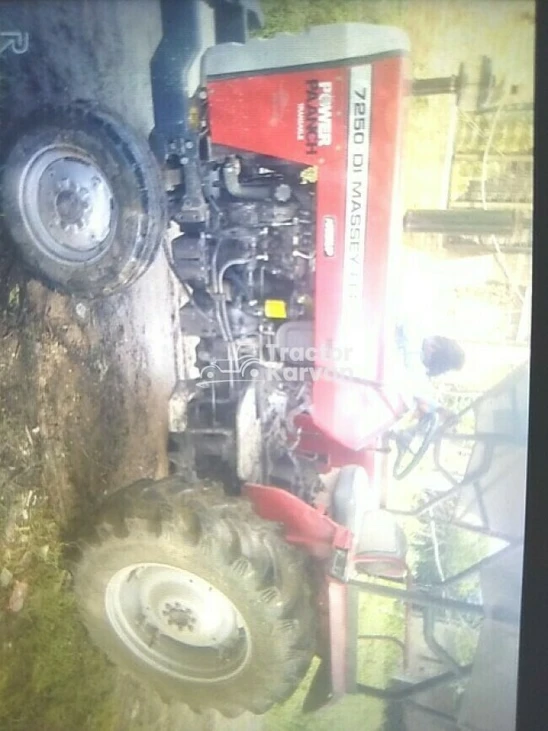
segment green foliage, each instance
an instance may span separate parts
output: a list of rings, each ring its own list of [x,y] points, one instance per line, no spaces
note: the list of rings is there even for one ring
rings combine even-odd
[[[346,696],[335,705],[312,714],[304,715],[301,711],[303,703],[319,663],[315,662],[302,685],[288,702],[270,712],[265,719],[265,731],[331,731],[335,727],[349,731],[361,731],[365,728],[371,731],[381,728],[383,716],[383,703],[379,700],[363,696]],[[393,644],[379,640],[373,641],[360,641],[357,674],[359,682],[382,688],[387,687],[392,675],[398,672],[401,665],[401,651]],[[360,593],[359,634],[386,635],[402,640],[404,627],[402,609],[391,601],[381,597]]]
[[[297,32],[309,26],[340,22],[351,22],[390,23],[401,15],[401,2],[397,0],[374,0],[368,3],[361,0],[340,0],[336,3],[332,0],[263,0],[262,4],[266,15],[266,27],[261,31],[260,35],[268,37],[283,32]]]
[[[438,507],[435,513],[437,520],[435,531],[438,545],[440,562],[445,576],[448,577],[461,572],[479,561],[489,553],[489,540],[484,536],[476,534],[442,521],[451,519],[455,501]],[[416,558],[414,568],[414,572],[419,583],[429,585],[439,581],[439,576],[430,526],[430,517],[426,516],[418,522],[418,528],[413,532],[412,547]],[[459,583],[458,588],[460,597],[464,598],[477,590],[478,582],[478,576],[473,576]]]
[[[23,609],[17,614],[2,613],[0,623],[0,727],[5,731],[67,731],[74,728],[83,731],[111,731],[114,727],[113,670],[100,653],[91,645],[78,616],[74,595],[66,587],[68,576],[61,564],[62,547],[57,528],[49,516],[42,513],[31,519],[27,542],[15,548],[6,548],[2,554],[10,560],[5,564],[18,579],[27,583],[30,588]],[[0,595],[1,606],[6,607],[12,588],[8,587]]]
[[[446,578],[457,574],[474,565],[490,553],[489,539],[484,536],[472,533],[454,526],[441,524],[437,526],[436,533],[438,542],[440,563]],[[413,547],[416,557],[414,571],[418,582],[427,585],[436,582],[439,578],[430,531],[427,522],[421,522],[421,528],[413,534]],[[459,664],[466,664],[472,661],[477,645],[480,620],[453,614],[450,618],[454,631],[452,653]],[[478,601],[479,585],[479,573],[475,572],[452,587],[448,593],[448,597],[474,602]]]

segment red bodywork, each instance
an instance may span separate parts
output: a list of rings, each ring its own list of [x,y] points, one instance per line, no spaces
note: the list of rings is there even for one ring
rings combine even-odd
[[[356,652],[356,639],[349,630],[348,615],[351,610],[350,603],[358,599],[352,588],[340,578],[336,578],[330,574],[334,555],[338,550],[348,553],[348,564],[355,564],[354,547],[354,537],[349,529],[333,521],[322,509],[314,508],[290,493],[275,487],[248,483],[243,487],[242,494],[250,499],[257,514],[264,519],[283,524],[287,541],[302,548],[318,561],[319,575],[322,579],[318,600],[320,619],[318,646],[323,659],[328,658],[330,670],[330,687],[325,702],[335,702],[352,690],[357,680],[348,673],[348,658]],[[394,578],[401,578],[403,568],[400,561],[389,556],[380,559],[392,566]]]
[[[384,387],[382,392],[362,381],[382,383],[388,380],[385,345],[393,340],[391,315],[390,264],[394,246],[398,247],[399,230],[397,189],[406,65],[405,56],[396,54],[353,62],[354,66],[289,70],[208,81],[212,142],[235,149],[279,158],[317,168],[315,327],[316,371],[310,416],[316,429],[342,448],[359,454],[390,426],[404,407],[395,388]]]
[[[384,345],[393,341],[391,270],[394,248],[399,246],[398,174],[407,61],[402,53],[396,52],[352,61],[352,65],[322,66],[236,75],[207,81],[211,143],[235,150],[282,159],[313,170],[308,180],[316,178],[316,273],[314,305],[316,371],[310,412],[297,417],[294,425],[302,431],[298,450],[323,457],[323,471],[349,464],[363,465],[374,483],[384,475],[376,461],[384,457],[373,450],[379,438],[405,409],[396,388],[390,388],[389,355]],[[246,485],[244,490],[261,517],[284,524],[287,541],[300,546],[316,559],[325,579],[320,599],[324,629],[319,642],[329,654],[332,696],[334,701],[350,689],[352,680],[347,677],[346,666],[355,638],[348,636],[347,610],[352,588],[330,575],[330,564],[338,548],[348,552],[351,561],[353,535],[322,512],[280,489],[259,485]]]
[[[349,585],[329,575],[329,565],[336,549],[351,552],[353,537],[348,529],[336,523],[322,511],[307,504],[292,494],[278,488],[255,484],[245,484],[242,493],[250,499],[258,515],[266,520],[284,524],[286,541],[305,549],[310,555],[319,560],[323,582],[319,592],[320,625],[318,641],[320,652],[328,654],[331,671],[330,701],[335,702],[347,693],[352,682],[346,675],[347,660],[350,652],[355,652],[355,638],[349,636],[347,618],[349,595]]]
[[[342,444],[320,430],[311,415],[303,412],[295,417],[294,424],[300,433],[297,449],[303,455],[314,459],[319,473],[326,474],[333,470],[347,465],[354,464],[362,466],[368,474],[372,487],[381,493],[385,478],[386,460],[385,454],[377,449],[378,445],[371,443],[367,446],[359,450],[352,449]],[[392,419],[396,418],[395,414]]]

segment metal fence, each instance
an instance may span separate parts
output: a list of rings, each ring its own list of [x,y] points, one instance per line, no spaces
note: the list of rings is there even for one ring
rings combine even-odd
[[[452,160],[449,202],[449,208],[467,208],[508,209],[532,211],[533,173],[533,105],[517,104],[507,104],[501,106],[475,111],[458,110],[457,126]]]
[[[529,280],[532,245],[533,177],[533,132],[534,112],[532,104],[509,104],[502,101],[499,105],[477,110],[457,109],[449,181],[448,208],[457,211],[476,209],[500,214],[504,212],[515,214],[515,223],[510,232],[485,235],[445,235],[444,247],[463,253],[493,253],[507,284],[507,302],[503,305],[508,315],[508,329],[498,334],[505,340],[527,340],[526,316],[530,289]]]

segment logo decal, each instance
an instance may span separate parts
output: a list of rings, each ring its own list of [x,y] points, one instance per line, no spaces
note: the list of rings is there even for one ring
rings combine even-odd
[[[344,341],[353,342],[357,329],[363,321],[363,306],[364,294],[363,289],[366,241],[370,137],[371,105],[371,65],[352,67],[349,74],[349,105],[346,203],[344,243],[344,255],[341,321],[343,326],[340,336]],[[356,353],[356,366],[365,354]]]
[[[300,176],[300,181],[302,185],[307,183],[312,184],[318,182],[318,166],[312,166],[308,167],[301,171]]]
[[[306,153],[310,155],[316,155],[319,147],[324,147],[332,145],[332,116],[333,96],[332,81],[320,81],[316,79],[308,79],[306,83],[306,100],[304,104],[299,104],[297,111],[297,138],[304,141]]]

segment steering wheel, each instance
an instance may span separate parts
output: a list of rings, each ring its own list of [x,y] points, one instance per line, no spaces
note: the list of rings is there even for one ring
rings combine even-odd
[[[400,480],[407,476],[422,460],[434,438],[441,423],[440,413],[436,412],[423,414],[414,424],[398,433],[390,434],[395,441],[397,454],[393,469],[393,478]],[[414,441],[420,439],[420,443],[415,448]]]

